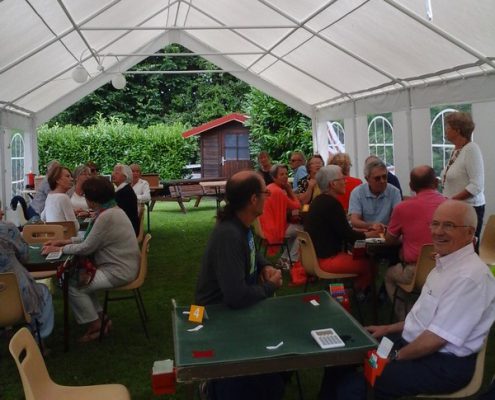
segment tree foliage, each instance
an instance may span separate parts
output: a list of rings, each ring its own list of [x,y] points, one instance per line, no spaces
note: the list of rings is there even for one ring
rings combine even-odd
[[[161,123],[168,124],[178,122],[185,124],[198,125],[232,112],[240,112],[243,97],[249,90],[249,86],[227,73],[209,73],[193,74],[143,74],[126,75],[127,85],[123,90],[116,90],[108,83],[70,107],[49,122],[49,126],[69,124],[87,126],[97,123],[99,114],[120,119],[124,123],[128,123],[143,127]],[[217,69],[214,65],[198,56],[168,57],[157,56],[148,58],[134,67],[133,70],[150,71],[179,71]],[[179,45],[173,44],[163,49],[163,53],[177,53],[188,51]]]
[[[251,132],[250,141],[251,139],[250,148],[253,158],[262,150],[267,151],[275,162],[280,162],[287,163],[292,151],[299,150],[308,156],[313,152],[312,147],[311,120],[298,112],[256,89],[252,89],[246,97],[244,105],[244,112],[251,117],[247,122]]]
[[[159,173],[162,179],[177,179],[183,176],[185,165],[194,160],[198,150],[197,140],[190,138],[185,141],[181,135],[188,127],[180,123],[168,125],[160,124],[150,126],[146,129],[130,124],[126,124],[116,118],[106,119],[99,117],[96,124],[88,127],[69,125],[62,126],[58,125],[50,127],[46,125],[39,128],[38,135],[38,140],[40,163],[40,171],[44,171],[48,162],[53,159],[57,159],[64,165],[72,169],[91,160],[100,166],[101,173],[110,173],[117,162],[127,164],[136,163],[140,164],[144,173]]]

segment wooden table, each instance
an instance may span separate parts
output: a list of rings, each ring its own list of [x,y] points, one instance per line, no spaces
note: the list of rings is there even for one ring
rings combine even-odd
[[[55,260],[47,261],[45,256],[41,255],[42,244],[38,244],[34,245],[30,243],[29,248],[29,259],[24,265],[29,272],[46,271],[56,271],[58,266],[65,262],[69,256],[62,254],[61,259]],[[68,309],[68,279],[64,276],[62,280],[63,302],[64,335],[64,351],[68,351],[69,347],[69,332]]]
[[[209,318],[203,321],[204,328],[193,333],[187,330],[198,325],[188,321],[188,315],[184,314],[190,307],[175,307],[172,312],[173,332],[177,382],[187,382],[200,380],[259,374],[329,366],[361,364],[368,350],[376,347],[377,343],[351,315],[325,291],[299,294],[270,298],[245,309],[234,310],[223,305],[213,305],[205,307]],[[310,331],[323,328],[333,328],[346,343],[345,347],[322,350],[312,337]],[[281,340],[285,343],[277,350],[268,350],[265,346],[278,344]],[[312,298],[318,301],[318,307],[311,304]]]
[[[224,201],[225,193],[226,180],[221,180],[219,181],[204,181],[200,182],[200,184],[205,190],[209,188],[214,190],[216,199],[217,211],[220,207],[220,204],[223,199]]]

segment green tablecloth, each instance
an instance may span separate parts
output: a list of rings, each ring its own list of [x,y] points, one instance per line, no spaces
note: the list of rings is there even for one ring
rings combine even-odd
[[[42,244],[29,244],[29,258],[27,263],[25,263],[26,268],[31,272],[41,270],[49,270],[54,269],[68,258],[68,255],[63,254],[58,260],[53,260],[47,261],[46,256],[41,254]]]
[[[237,310],[230,309],[222,305],[207,306],[206,310],[209,318],[204,320],[202,329],[195,332],[187,332],[198,325],[188,321],[188,316],[182,312],[188,311],[190,307],[177,307],[173,313],[175,361],[177,367],[191,367],[222,363],[237,363],[245,361],[260,360],[291,355],[319,355],[323,353],[337,353],[345,359],[346,353],[363,354],[369,349],[376,347],[376,341],[325,291],[299,294],[268,299],[248,308]],[[327,350],[322,350],[312,337],[309,331],[323,328],[333,328],[346,344],[345,347]],[[267,350],[266,346],[277,345],[281,340],[285,343],[276,350]],[[315,307],[308,301],[315,297],[320,305]]]

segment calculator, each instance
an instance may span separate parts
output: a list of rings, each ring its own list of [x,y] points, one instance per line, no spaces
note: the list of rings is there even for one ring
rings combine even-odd
[[[62,254],[62,251],[60,250],[58,251],[51,252],[46,256],[46,260],[56,260],[60,258]]]
[[[341,347],[345,346],[345,344],[335,331],[330,328],[325,329],[311,330],[311,334],[316,341],[322,349],[327,349],[332,348]]]

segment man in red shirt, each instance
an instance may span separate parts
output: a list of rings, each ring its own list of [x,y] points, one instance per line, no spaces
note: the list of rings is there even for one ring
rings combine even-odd
[[[435,210],[446,198],[437,191],[438,181],[432,167],[423,164],[412,169],[410,175],[410,187],[417,195],[401,202],[393,209],[386,236],[386,244],[402,244],[401,257],[401,263],[391,266],[385,276],[385,285],[388,295],[392,300],[398,282],[405,284],[412,282],[417,261],[422,245],[432,243],[430,224]],[[398,303],[395,310],[399,320],[403,320],[405,316],[405,309],[398,309]]]

